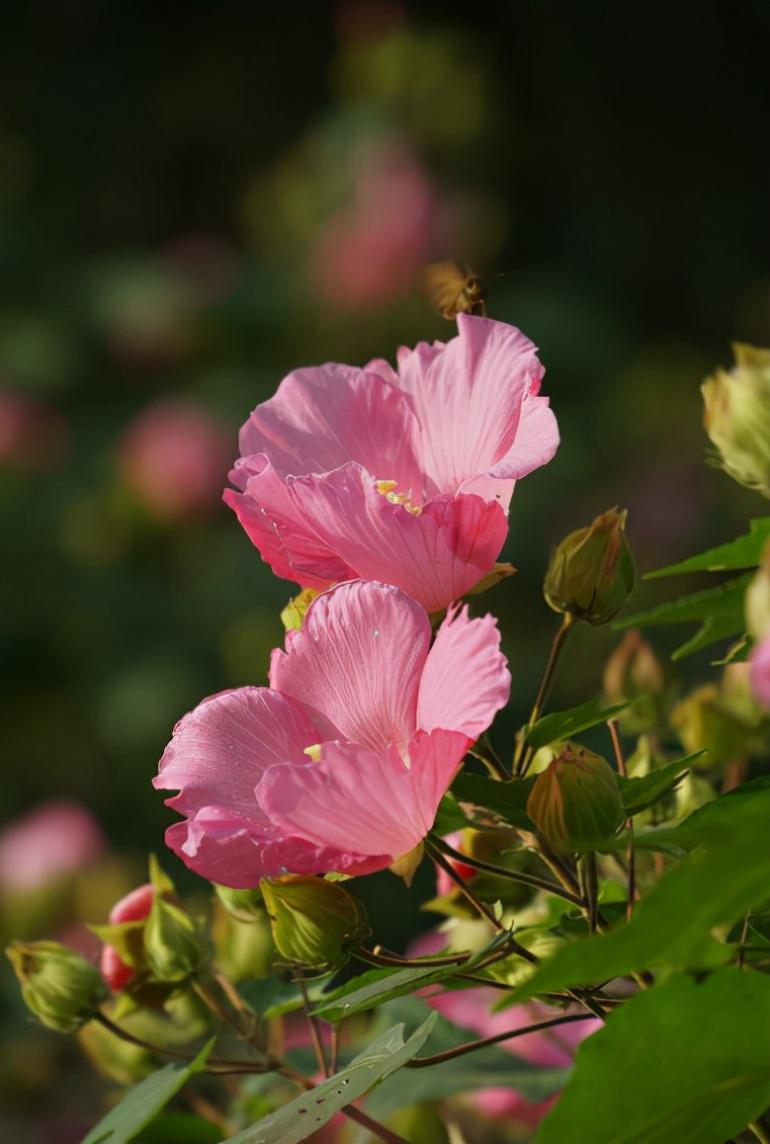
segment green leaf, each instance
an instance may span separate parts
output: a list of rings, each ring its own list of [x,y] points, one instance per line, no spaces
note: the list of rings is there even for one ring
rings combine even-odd
[[[429,985],[443,981],[458,972],[458,965],[410,967],[402,969],[373,969],[357,977],[324,996],[320,1003],[314,1006],[313,1015],[335,1023],[358,1012],[365,1011]],[[470,971],[507,942],[509,935],[505,933],[498,935],[482,950],[470,957],[462,966],[462,972]]]
[[[405,1042],[403,1035],[404,1025],[398,1024],[380,1036],[345,1068],[310,1091],[302,1094],[274,1113],[227,1140],[224,1144],[298,1144],[317,1130],[343,1108],[363,1095],[414,1057],[425,1044],[438,1015],[433,1013]]]
[[[433,831],[441,836],[443,836],[474,825],[461,808],[451,792],[447,792],[441,799],[433,827]]]
[[[538,720],[529,730],[527,738],[529,744],[533,749],[538,749],[560,739],[571,738],[580,733],[607,721],[628,707],[628,702],[605,707],[602,698],[595,698],[579,706],[562,711],[554,712]]]
[[[754,568],[759,564],[762,551],[766,541],[770,538],[770,517],[754,519],[750,522],[749,533],[724,544],[682,561],[645,574],[643,578],[649,580],[675,575],[705,571],[713,572]]]
[[[617,630],[633,627],[698,622],[701,626],[695,634],[672,653],[672,659],[677,660],[720,640],[744,633],[744,593],[752,575],[748,573],[721,585],[691,594],[624,617],[612,625]]]
[[[535,778],[505,782],[498,781],[462,770],[452,783],[452,792],[458,800],[467,802],[495,812],[509,824],[520,829],[534,831],[534,826],[526,812],[526,803]]]
[[[715,939],[712,931],[729,924],[766,899],[770,882],[770,847],[767,836],[767,824],[770,819],[770,785],[757,790],[751,795],[733,799],[728,823],[711,821],[701,832],[700,845],[661,878],[639,905],[630,921],[604,935],[582,938],[562,947],[507,999],[502,1008],[540,993],[596,983],[643,969],[664,970],[689,970],[713,968],[724,963],[732,954],[731,946]],[[732,795],[719,802],[728,802]]]
[[[631,817],[645,810],[674,789],[688,772],[689,764],[702,756],[705,752],[699,751],[660,767],[645,776],[638,778],[625,778],[618,776],[621,794],[627,815]]]
[[[129,1090],[124,1097],[85,1137],[81,1144],[123,1144],[136,1138],[140,1131],[148,1125],[194,1074],[203,1070],[214,1043],[212,1038],[189,1064],[176,1063],[167,1065],[144,1079]]]
[[[727,794],[709,802],[695,811],[681,822],[673,826],[664,826],[635,834],[635,848],[663,851],[676,854],[688,851],[698,845],[722,838],[728,843],[732,834],[741,828],[741,819],[747,812],[745,800],[764,797],[770,790],[770,776],[765,776],[752,782],[744,784]]]
[[[187,1113],[168,1113],[155,1118],[136,1138],[136,1144],[179,1144],[180,1140],[187,1144],[216,1144],[223,1140],[223,1132],[219,1127],[195,1114]]]
[[[613,1013],[605,1026],[582,1043],[577,1053],[574,1072],[558,1103],[542,1123],[535,1144],[593,1144],[597,1141],[610,1141],[614,1144],[719,1144],[741,1133],[749,1121],[761,1115],[770,1103],[770,978],[729,968],[714,974],[702,985],[682,976],[637,995]]]

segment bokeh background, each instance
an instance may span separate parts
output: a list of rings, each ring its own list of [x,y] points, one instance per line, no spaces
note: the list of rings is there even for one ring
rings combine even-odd
[[[730,339],[770,344],[767,129],[770,10],[762,1],[640,7],[567,2],[283,4],[31,0],[6,7],[0,21],[0,520],[2,823],[36,812],[35,831],[0,839],[3,937],[63,933],[76,922],[101,920],[114,897],[137,880],[171,817],[149,783],[174,721],[208,692],[264,679],[269,649],[283,638],[279,611],[295,589],[272,576],[220,500],[240,423],[292,367],[329,360],[361,363],[418,340],[452,335],[417,287],[421,267],[437,258],[458,258],[490,276],[489,314],[518,325],[539,344],[564,441],[556,461],[521,484],[514,498],[507,555],[521,571],[484,600],[500,614],[515,680],[513,706],[493,736],[502,752],[529,707],[554,623],[538,593],[550,548],[564,534],[614,503],[629,507],[629,534],[641,569],[649,569],[734,534],[763,503],[706,465],[699,382],[716,363],[728,363]],[[28,1025],[4,971],[0,1096],[14,1141],[69,1140],[66,1116],[92,1118],[104,1088],[84,1073],[70,1047]],[[554,702],[577,702],[597,688],[612,633],[582,634],[554,692]],[[362,888],[382,933],[396,946],[426,922],[389,874]],[[99,825],[86,827],[71,805],[34,812],[43,803],[63,799],[83,805]],[[691,680],[706,668],[707,655],[685,666]],[[635,606],[657,598],[651,587],[639,586]],[[164,855],[183,887],[195,881]],[[90,875],[52,879],[70,864]]]

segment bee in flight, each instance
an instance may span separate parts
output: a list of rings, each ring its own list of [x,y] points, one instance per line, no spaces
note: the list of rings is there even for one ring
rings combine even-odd
[[[428,297],[444,319],[453,320],[460,313],[479,315],[485,315],[486,284],[482,278],[469,268],[451,260],[433,263],[424,270],[424,282]]]

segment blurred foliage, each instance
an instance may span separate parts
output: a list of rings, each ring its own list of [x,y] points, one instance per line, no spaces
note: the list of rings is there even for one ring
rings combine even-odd
[[[498,612],[515,678],[514,703],[494,733],[502,754],[529,707],[555,621],[546,608],[532,608],[554,542],[612,502],[629,508],[629,536],[641,572],[734,536],[758,505],[753,496],[706,466],[699,383],[717,362],[729,362],[728,341],[770,344],[765,125],[767,9],[751,0],[705,8],[687,3],[639,18],[620,8],[520,1],[479,12],[469,5],[361,1],[261,11],[235,0],[193,5],[34,1],[7,7],[0,19],[0,452],[2,711],[4,778],[1,818],[10,821],[44,799],[68,795],[91,809],[120,858],[103,857],[104,900],[73,891],[69,916],[53,911],[57,924],[97,919],[172,819],[149,783],[174,721],[208,692],[264,679],[269,649],[284,638],[279,611],[297,589],[272,577],[218,498],[228,463],[210,453],[211,495],[168,502],[151,491],[185,479],[185,437],[169,467],[158,461],[149,482],[134,482],[125,455],[128,428],[158,402],[193,406],[236,449],[236,428],[290,368],[323,360],[362,362],[418,339],[451,336],[416,288],[420,267],[435,257],[458,257],[491,277],[489,314],[519,325],[539,343],[564,442],[554,463],[521,484],[514,499],[507,556],[520,570],[482,603]],[[427,895],[424,869],[410,894],[384,873],[360,889],[378,931],[397,948],[424,922],[415,904]],[[564,708],[598,687],[612,633],[580,631],[552,697]],[[27,1069],[23,1045],[0,1077],[1,1092],[40,1092],[69,1051],[56,1044]],[[708,652],[681,666],[686,686],[703,681]],[[632,602],[641,608],[661,599],[659,586],[639,583]],[[52,914],[10,925],[40,937]],[[665,631],[657,647],[669,651],[676,638]]]

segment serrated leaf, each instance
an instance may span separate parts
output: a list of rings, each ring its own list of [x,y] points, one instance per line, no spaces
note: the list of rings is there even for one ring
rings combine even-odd
[[[310,1091],[302,1094],[274,1113],[227,1140],[223,1144],[298,1144],[319,1129],[343,1108],[362,1096],[414,1057],[425,1044],[438,1015],[433,1013],[405,1042],[403,1035],[404,1026],[400,1023],[381,1035],[345,1068]]]
[[[167,1065],[144,1079],[129,1090],[123,1098],[83,1139],[82,1144],[126,1144],[137,1136],[184,1086],[193,1075],[203,1070],[214,1043],[212,1038],[189,1064],[176,1063]]]
[[[526,805],[530,790],[534,782],[534,778],[502,782],[461,770],[452,784],[452,792],[458,800],[468,802],[488,810],[492,810],[509,824],[520,829],[531,831],[535,828],[526,812]]]
[[[503,1007],[541,993],[599,982],[640,970],[689,970],[715,968],[729,959],[732,947],[713,936],[718,927],[730,924],[766,899],[770,880],[770,849],[766,829],[770,816],[770,786],[762,786],[749,797],[733,798],[728,815],[701,825],[701,837],[691,853],[663,875],[637,907],[631,920],[606,934],[577,940],[560,948],[550,960],[542,963],[524,985],[507,999]]]
[[[699,751],[658,768],[645,776],[637,778],[625,778],[618,776],[621,794],[627,815],[631,817],[645,810],[674,789],[687,773],[690,763],[701,757],[705,752]]]
[[[759,564],[762,551],[766,541],[770,538],[770,517],[750,520],[749,533],[724,544],[679,562],[645,574],[643,578],[649,580],[670,576],[704,571],[713,572],[754,568]]]
[[[601,698],[596,698],[570,709],[551,713],[538,720],[528,731],[527,740],[530,746],[537,750],[558,740],[571,738],[612,718],[629,706],[629,702],[606,706]]]
[[[701,625],[697,632],[671,655],[673,659],[681,659],[719,640],[742,634],[744,630],[744,592],[751,578],[751,572],[723,584],[687,595],[615,621],[612,628],[619,630],[627,628],[695,622]]]
[[[617,1144],[719,1144],[740,1134],[748,1122],[762,1114],[770,1102],[770,977],[729,968],[721,970],[700,985],[683,976],[638,994],[612,1014],[604,1027],[583,1042],[578,1049],[574,1071],[562,1097],[540,1126],[535,1144],[592,1144],[604,1140]]]

